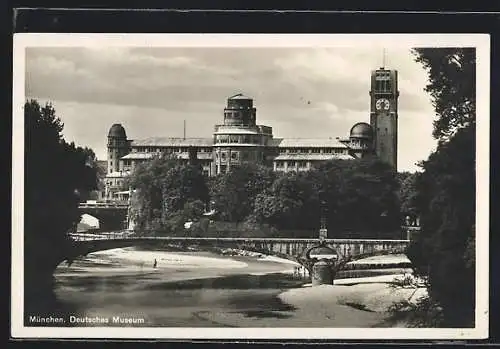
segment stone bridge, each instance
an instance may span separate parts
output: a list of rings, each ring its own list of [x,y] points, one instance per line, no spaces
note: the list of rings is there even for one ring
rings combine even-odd
[[[87,237],[83,234],[79,237],[75,236],[74,248],[70,256],[70,260],[92,252],[116,248],[134,246],[153,246],[157,247],[168,246],[193,247],[203,249],[220,249],[229,248],[247,250],[280,257],[299,262],[303,259],[305,251],[319,244],[319,239],[260,238],[231,238],[175,237],[157,236],[145,237],[129,235],[123,236],[101,235],[97,237]],[[378,240],[356,239],[325,239],[326,245],[336,250],[340,258],[347,258],[393,253],[403,253],[409,242],[408,240]]]

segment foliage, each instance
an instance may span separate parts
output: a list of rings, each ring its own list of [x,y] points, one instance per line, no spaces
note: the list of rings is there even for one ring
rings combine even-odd
[[[417,173],[406,172],[402,172],[398,174],[399,189],[398,197],[401,207],[401,212],[411,214],[418,214],[416,207],[416,196],[417,198],[416,183]]]
[[[316,227],[319,221],[319,201],[317,192],[314,187],[313,183],[308,176],[302,173],[287,173],[277,178],[272,184],[270,189],[258,194],[255,200],[254,213],[257,222],[266,223],[281,229],[304,229]]]
[[[400,209],[397,195],[398,185],[395,171],[388,165],[375,158],[370,158],[351,160],[336,160],[324,163],[318,166],[317,170],[322,178],[320,193],[320,199],[326,203],[329,231],[333,231],[334,237],[339,237],[349,231],[355,232],[361,236],[376,235],[383,233],[392,234],[399,229],[400,219],[399,215]]]
[[[420,274],[429,274],[430,290],[431,297],[442,305],[447,323],[465,327],[473,321],[475,298],[475,284],[474,259],[469,257],[474,255],[473,249],[475,216],[475,128],[470,126],[459,130],[449,142],[440,144],[437,149],[423,164],[424,172],[417,177],[417,203],[421,216],[422,229],[418,240],[408,254]]]
[[[176,166],[176,159],[169,155],[164,155],[155,157],[149,161],[137,165],[133,173],[126,178],[125,185],[133,190],[131,210],[131,216],[139,230],[146,229],[159,229],[161,226],[163,207],[162,188],[163,190],[163,178],[166,176],[170,169]]]
[[[443,322],[444,326],[463,327],[474,326],[475,294],[475,204],[476,200],[475,185],[475,57],[475,49],[415,49],[416,60],[422,63],[429,74],[429,82],[425,90],[430,93],[438,118],[434,123],[434,137],[439,140],[437,149],[421,164],[423,172],[418,174],[415,182],[417,191],[415,203],[421,215],[421,231],[417,240],[409,247],[407,254],[415,266],[417,273],[428,277],[430,299],[443,308]]]
[[[56,114],[55,110],[51,104],[47,104],[43,107],[35,100],[26,101],[24,108],[25,120],[25,178],[24,197],[25,279],[28,284],[39,276],[45,276],[44,271],[51,274],[56,265],[50,264],[60,262],[57,255],[66,253],[70,242],[68,233],[80,220],[78,205],[81,199],[79,193],[87,193],[97,187],[97,170],[95,164],[95,155],[91,149],[78,147],[73,143],[69,144],[62,138],[63,124]]]
[[[339,237],[374,236],[383,231],[392,233],[399,229],[399,205],[396,193],[399,187],[394,171],[386,165],[375,158],[359,160],[332,160],[321,164],[311,171],[278,175],[270,187],[256,196],[254,208],[254,217],[257,222],[269,224],[281,230],[292,229],[305,229],[316,232],[319,227],[321,216],[327,217],[327,223],[331,236]]]
[[[181,164],[177,158],[170,154],[164,154],[137,166],[133,173],[127,178],[126,185],[131,187],[134,191],[131,214],[139,230],[170,231],[182,230],[185,220],[201,216],[208,201],[208,189],[200,168],[194,164]]]
[[[230,172],[217,176],[211,183],[210,193],[213,201],[214,208],[218,213],[219,217],[222,221],[237,222],[242,222],[253,213],[254,209],[255,200],[258,195],[271,186],[276,176],[276,174],[269,168],[264,166],[246,163],[231,169]]]
[[[436,328],[445,326],[442,308],[429,297],[422,297],[415,302],[412,302],[405,300],[398,302],[389,307],[388,311],[391,315],[390,320],[394,322],[403,321],[406,327],[421,328]]]
[[[475,123],[475,119],[476,95],[475,97],[476,79],[475,48],[419,48],[413,50],[416,61],[421,63],[428,73],[429,82],[425,89],[430,94],[435,110],[439,117],[434,123],[433,136],[437,139],[449,138],[459,128]]]

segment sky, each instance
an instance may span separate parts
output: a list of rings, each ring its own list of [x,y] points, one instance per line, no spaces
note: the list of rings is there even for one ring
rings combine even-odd
[[[350,129],[355,122],[369,122],[369,108],[370,72],[383,64],[383,51],[377,48],[335,47],[139,47],[83,47],[30,47],[26,49],[25,97],[38,99],[42,103],[50,101],[64,124],[63,136],[68,141],[92,148],[101,160],[106,160],[106,137],[111,124],[122,123],[129,139],[141,139],[154,136],[183,137],[183,120],[186,120],[186,137],[212,137],[214,124],[222,124],[224,107],[229,96],[239,93],[252,97],[257,111],[257,123],[273,127],[274,137],[307,138],[348,137]],[[398,70],[399,80],[398,171],[416,171],[416,163],[426,159],[436,144],[431,134],[435,115],[429,96],[424,90],[427,80],[427,73],[420,64],[415,62],[410,48],[386,48],[385,68]]]

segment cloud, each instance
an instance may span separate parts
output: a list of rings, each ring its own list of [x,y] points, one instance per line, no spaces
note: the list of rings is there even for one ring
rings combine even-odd
[[[52,101],[65,124],[65,133],[77,142],[101,149],[104,145],[107,131],[113,122],[122,122],[132,138],[154,136],[178,136],[182,129],[182,120],[187,120],[189,136],[210,137],[213,129],[212,125],[222,122],[223,110],[227,97],[235,93],[242,92],[254,98],[258,122],[272,126],[276,135],[283,137],[323,137],[346,136],[352,124],[358,121],[369,121],[369,104],[370,72],[380,65],[382,54],[372,49],[350,48],[148,48],[122,48],[118,47],[98,48],[28,48],[26,54],[26,96]],[[407,163],[415,162],[427,158],[413,148],[430,149],[420,144],[433,144],[430,130],[433,112],[429,99],[423,89],[426,83],[426,74],[420,65],[415,63],[408,49],[388,50],[388,67],[399,69],[400,156],[412,158]],[[416,147],[408,139],[414,139],[420,146]],[[427,128],[420,126],[424,122]]]

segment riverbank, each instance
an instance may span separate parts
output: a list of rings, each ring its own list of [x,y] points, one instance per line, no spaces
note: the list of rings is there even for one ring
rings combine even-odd
[[[298,263],[251,252],[229,251],[230,256],[198,251],[184,251],[146,250],[127,248],[93,253],[69,266],[61,265],[55,273],[57,282],[55,292],[59,301],[70,309],[66,316],[108,318],[115,316],[144,319],[141,324],[110,324],[109,326],[177,327],[370,327],[405,326],[401,323],[388,325],[390,316],[386,309],[395,302],[407,298],[412,290],[393,291],[388,285],[398,275],[387,275],[369,278],[353,278],[335,281],[335,285],[312,287],[305,285],[309,280],[298,278],[293,272]],[[96,326],[86,324],[67,324],[67,326]],[[157,267],[153,268],[153,259],[157,259]]]
[[[415,302],[418,298],[426,295],[426,290],[422,288],[415,289],[405,288],[392,288],[389,284],[376,281],[373,283],[365,278],[356,284],[356,280],[349,279],[349,283],[342,285],[342,281],[335,285],[324,285],[312,287],[308,284],[303,287],[286,290],[276,295],[278,302],[284,306],[268,312],[267,317],[250,318],[241,312],[214,312],[202,314],[205,318],[220,324],[237,324],[241,327],[306,327],[310,328],[319,327],[346,328],[350,327],[359,328],[384,327],[408,327],[404,321],[392,322],[392,314],[388,312],[390,306],[397,302],[405,300]]]

